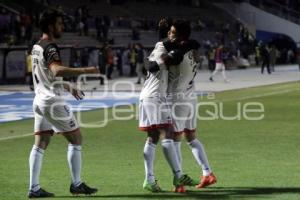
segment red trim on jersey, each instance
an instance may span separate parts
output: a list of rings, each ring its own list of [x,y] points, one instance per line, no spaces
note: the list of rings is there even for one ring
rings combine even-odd
[[[188,130],[190,129],[184,129],[184,132],[187,134],[192,134],[196,132],[196,129]]]
[[[34,133],[34,135],[38,135],[49,134],[53,135],[54,133],[54,131],[52,130],[48,130],[44,131],[38,131]]]
[[[168,123],[166,124],[156,124],[146,127],[139,127],[139,130],[142,131],[150,131],[163,128],[169,128],[173,125]]]
[[[80,129],[81,128],[77,128],[71,131],[63,132],[59,132],[62,134],[72,134]]]

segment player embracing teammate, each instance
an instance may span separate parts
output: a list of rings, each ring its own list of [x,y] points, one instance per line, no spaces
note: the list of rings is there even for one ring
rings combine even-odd
[[[164,155],[173,171],[174,177],[173,183],[175,192],[185,192],[184,186],[194,186],[201,188],[212,184],[216,182],[216,178],[210,169],[204,149],[200,141],[196,137],[195,133],[196,127],[196,107],[197,99],[195,95],[193,80],[197,71],[197,50],[200,45],[194,40],[189,39],[191,31],[190,24],[184,20],[176,20],[172,25],[168,33],[168,38],[162,42],[158,42],[149,57],[148,70],[148,76],[141,93],[140,98],[139,112],[140,116],[139,124],[140,130],[148,132],[148,138],[144,148],[145,180],[143,185],[144,189],[154,192],[162,191],[154,177],[153,168],[153,163],[155,155],[155,149],[160,136],[163,138],[162,143]],[[182,175],[180,143],[183,132],[192,150],[194,157],[202,168],[203,174],[200,183],[191,179],[186,175]]]

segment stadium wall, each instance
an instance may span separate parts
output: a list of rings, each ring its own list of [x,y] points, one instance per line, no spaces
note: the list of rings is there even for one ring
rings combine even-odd
[[[297,24],[269,13],[253,6],[248,3],[217,3],[216,5],[223,9],[236,18],[241,20],[241,22],[249,26],[256,28],[256,31],[262,31],[267,32],[278,33],[286,35],[292,38],[295,43],[300,42],[300,26]]]

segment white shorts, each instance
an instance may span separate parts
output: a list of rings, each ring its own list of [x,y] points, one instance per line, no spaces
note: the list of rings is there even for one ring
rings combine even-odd
[[[79,128],[76,120],[69,106],[64,102],[63,101],[52,105],[43,105],[37,104],[34,100],[33,104],[33,108],[35,119],[34,127],[34,131],[36,135],[43,134],[47,133],[52,134],[55,132],[58,133],[69,133],[73,132]]]
[[[224,71],[225,70],[225,66],[224,63],[216,63],[216,66],[215,71]]]
[[[146,98],[140,99],[139,106],[139,129],[142,131],[149,131],[154,130],[160,128],[167,128],[171,126],[171,118],[170,107],[164,97],[160,97],[155,98]]]
[[[174,130],[175,134],[180,134],[178,133],[187,132],[185,133],[195,132],[197,124],[197,98],[178,98],[174,97],[169,101],[172,102],[171,113],[172,119],[172,123]]]

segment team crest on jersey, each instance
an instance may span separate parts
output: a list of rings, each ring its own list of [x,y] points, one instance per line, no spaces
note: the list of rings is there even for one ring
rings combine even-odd
[[[71,128],[75,127],[75,123],[72,119],[69,123],[69,124]]]

